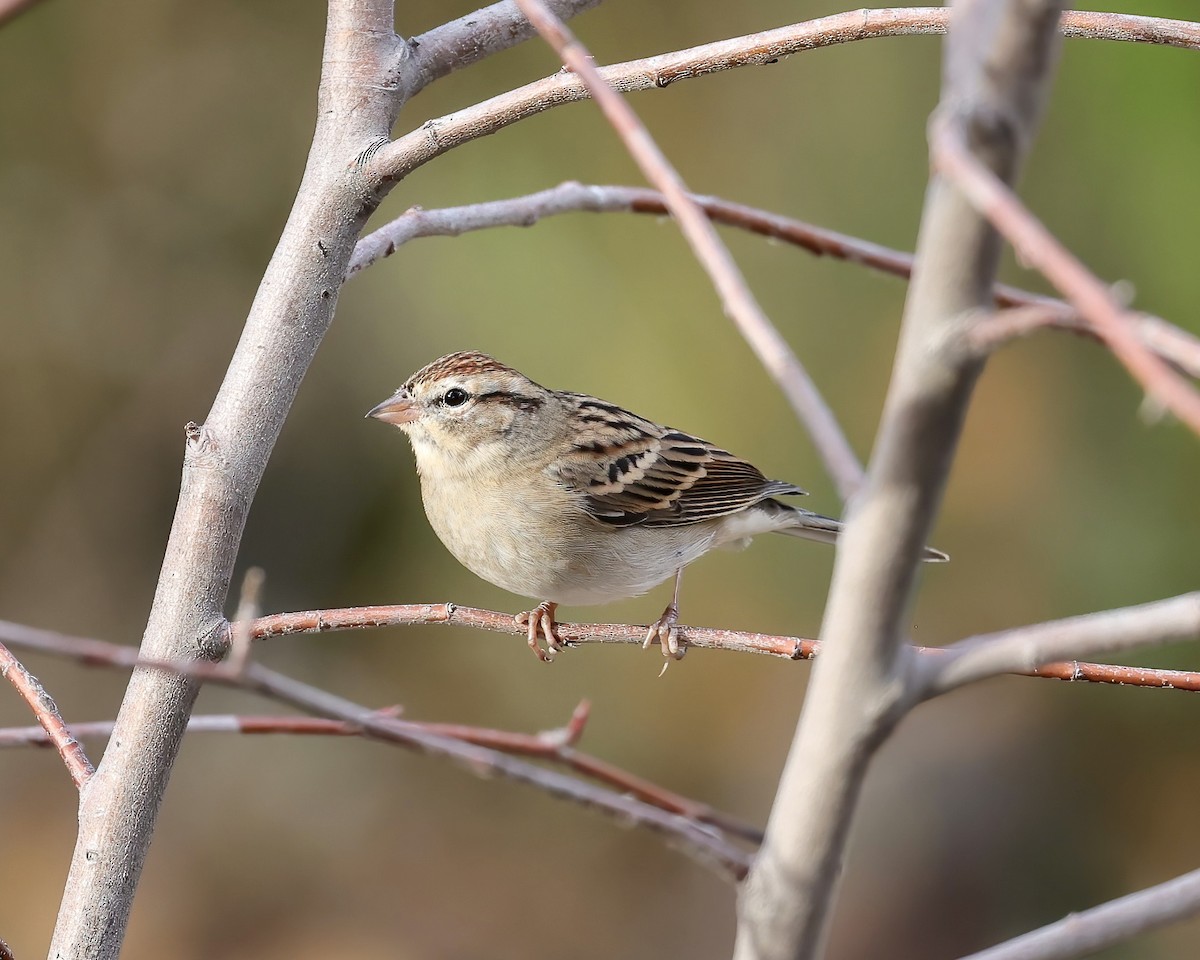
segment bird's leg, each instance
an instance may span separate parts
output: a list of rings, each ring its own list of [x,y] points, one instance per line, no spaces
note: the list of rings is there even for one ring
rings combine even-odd
[[[558,636],[555,619],[556,603],[542,600],[534,610],[524,612],[516,616],[517,622],[527,626],[528,645],[540,661],[549,662],[553,659],[552,653],[560,652],[565,646]],[[539,643],[539,637],[544,637],[548,650],[544,650]]]
[[[647,648],[657,639],[661,647],[664,657],[671,657],[677,660],[682,659],[686,652],[686,642],[680,637],[677,629],[679,593],[683,568],[681,567],[676,574],[672,599],[658,620],[648,628],[643,647]]]

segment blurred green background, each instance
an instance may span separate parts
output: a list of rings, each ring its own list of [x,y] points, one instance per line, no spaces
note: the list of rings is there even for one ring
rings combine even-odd
[[[320,3],[52,0],[0,31],[0,435],[4,446],[0,528],[0,618],[135,644],[145,621],[176,496],[185,421],[204,419],[290,204],[311,134],[325,13]],[[726,957],[734,926],[732,889],[658,840],[531,791],[368,742],[210,735],[186,740],[145,871],[124,956],[142,958]],[[486,349],[546,384],[592,392],[721,443],[813,491],[809,506],[836,513],[838,502],[808,440],[737,334],[672,226],[652,217],[575,215],[533,227],[416,242],[352,282],[283,433],[253,508],[239,563],[267,569],[267,610],[444,599],[516,612],[524,602],[476,579],[450,559],[424,521],[410,453],[401,435],[361,416],[421,364],[456,348]],[[922,707],[883,750],[868,780],[834,929],[832,957],[950,958],[1198,865],[1199,707],[1187,694],[1004,678]],[[926,572],[911,627],[917,641],[937,645],[977,632],[1167,596],[1198,586],[1200,444],[1176,424],[1139,418],[1140,392],[1102,349],[1070,336],[1045,333],[1001,351],[982,378],[934,540],[955,562]],[[404,704],[408,716],[532,731],[560,725],[583,696],[595,704],[585,750],[761,824],[795,723],[809,666],[698,651],[658,680],[659,656],[632,648],[578,649],[543,667],[517,639],[439,627],[270,641],[260,659],[369,705]],[[839,46],[630,98],[692,187],[911,250],[927,172],[924,125],[938,92],[940,41],[907,37]],[[1136,304],[1196,331],[1200,58],[1184,50],[1071,40],[1023,191],[1040,216],[1104,278],[1136,283]],[[862,455],[868,453],[887,381],[905,287],[901,282],[728,231],[726,237],[764,306],[803,358]],[[638,184],[640,177],[590,103],[560,108],[450,153],[402,182],[380,214],[517,195],[568,180]],[[45,953],[74,839],[74,792],[54,753],[10,750],[0,757],[0,929],[21,960]],[[748,553],[706,557],[684,581],[683,621],[771,632],[816,632],[834,553],[786,538],[762,538]],[[612,1],[576,21],[599,61],[624,60],[839,11],[835,3],[651,4]],[[557,69],[549,50],[533,41],[434,85],[405,108],[397,132]],[[70,721],[112,717],[124,676],[29,656]],[[1103,957],[1191,958],[1200,923],[1157,934]],[[666,603],[666,587],[646,598],[564,616],[646,622]],[[419,33],[473,6],[428,2],[401,5],[400,32]],[[225,691],[204,690],[197,712],[273,713],[280,708]],[[1130,662],[1196,668],[1195,648],[1134,654]],[[1126,11],[1187,18],[1194,3],[1118,3]],[[0,687],[0,725],[28,725],[25,705]],[[1009,260],[1006,279],[1047,289]]]

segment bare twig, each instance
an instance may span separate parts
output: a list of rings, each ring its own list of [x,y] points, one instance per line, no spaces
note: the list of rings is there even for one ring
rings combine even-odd
[[[566,767],[659,809],[695,822],[710,824],[728,834],[753,843],[761,842],[760,830],[697,801],[683,796],[575,748],[587,717],[585,701],[578,707],[565,728],[532,735],[488,728],[445,723],[415,722],[415,726],[426,733],[474,744],[504,753],[541,759]],[[364,736],[364,731],[356,724],[317,717],[237,715],[194,715],[188,720],[187,733],[230,733],[253,735]],[[40,726],[0,729],[0,748],[52,746],[49,737]],[[112,731],[112,720],[72,724],[75,732],[82,739],[109,737]]]
[[[348,269],[348,278],[391,254],[412,239],[435,236],[458,236],[471,231],[507,226],[528,227],[549,216],[575,212],[628,212],[661,215],[669,212],[662,194],[649,188],[565,182],[554,187],[525,196],[441,209],[412,208],[359,241]],[[796,245],[815,255],[831,257],[907,279],[912,272],[912,255],[789,217],[715,197],[691,195],[712,221]],[[971,341],[981,349],[990,350],[1007,340],[1047,326],[1100,339],[1093,326],[1063,301],[997,283],[992,290],[997,304],[1009,308],[979,322],[971,332]],[[1136,314],[1136,330],[1145,346],[1192,377],[1200,378],[1200,339],[1158,317]]]
[[[252,625],[251,631],[256,640],[293,634],[412,624],[453,624],[524,637],[528,631],[510,614],[447,603],[434,604],[404,604],[294,612],[263,616]],[[790,659],[808,659],[816,653],[817,641],[805,638],[769,635],[713,628],[679,626],[680,634],[691,647],[764,654]],[[647,627],[621,624],[557,623],[557,628],[562,640],[569,645],[588,643],[644,643]],[[0,620],[0,637],[4,636],[4,622]]]
[[[250,567],[244,575],[235,623],[230,633],[230,648],[226,663],[229,669],[236,673],[243,671],[249,662],[253,639],[249,626],[250,621],[258,617],[261,612],[260,598],[265,577],[264,571],[258,567]]]
[[[1078,913],[1071,914],[1059,921],[966,957],[961,960],[1066,960],[1090,955],[1111,946],[1122,943],[1142,933],[1200,914],[1200,869],[1157,885]]]
[[[248,625],[248,633],[255,639],[268,639],[293,635],[407,625],[458,625],[525,638],[526,630],[510,614],[448,603],[436,604],[408,604],[319,610],[267,615]],[[1200,672],[1093,663],[1074,659],[1027,668],[1019,666],[1006,672],[1022,676],[1200,692]],[[85,664],[134,666],[139,661],[136,649],[0,620],[0,639],[12,645],[73,659]],[[678,628],[690,647],[760,654],[791,660],[811,660],[820,653],[821,642],[807,638],[682,625]],[[645,625],[557,623],[565,642],[573,646],[591,643],[641,645],[647,629]],[[974,636],[949,647],[912,647],[913,654],[934,657],[972,648],[982,640]],[[1003,632],[989,637],[1042,628],[1041,624]],[[223,627],[219,635],[229,637],[241,624]],[[1065,649],[1060,655],[1075,656],[1081,652]]]
[[[11,652],[4,644],[0,641],[0,677],[7,678],[33,711],[47,739],[57,750],[76,788],[82,788],[95,771],[82,747],[68,729],[55,702],[40,683]]]
[[[979,680],[1011,672],[1036,670],[1043,664],[1069,657],[1102,656],[1116,651],[1176,641],[1200,638],[1200,591],[1160,601],[1013,629],[969,639],[944,649],[946,656],[928,662],[928,680],[924,696],[934,696]]]
[[[1041,271],[1092,324],[1120,362],[1154,399],[1200,435],[1200,393],[1167,364],[1141,343],[1133,321],[1108,288],[1075,257],[1026,209],[1012,190],[972,156],[966,145],[965,135],[948,117],[933,125],[931,140],[933,164],[947,176],[1016,248],[1023,261]]]
[[[766,316],[709,219],[691,197],[682,180],[627,102],[610,86],[592,62],[587,50],[541,0],[516,0],[540,34],[553,47],[568,68],[578,75],[644,174],[664,195],[664,200],[690,247],[715,287],[727,316],[732,320],[764,366],[783,391],[810,436],[843,501],[850,499],[862,480],[862,468],[837,420],[788,343]]]
[[[962,343],[968,317],[988,311],[1001,247],[994,231],[951,186],[934,176],[929,187],[893,374],[865,485],[850,510],[849,521],[838,551],[822,634],[825,645],[812,676],[760,852],[740,896],[735,960],[806,960],[820,955],[853,812],[873,753],[912,704],[914,693],[902,631],[920,555],[938,507],[981,361]],[[959,0],[952,8],[953,26],[946,48],[940,109],[970,126],[973,145],[1003,177],[1013,177],[1030,142],[1055,58],[1060,1]]]
[[[37,650],[80,659],[91,665],[119,669],[138,668],[251,692],[348,725],[359,734],[451,760],[478,776],[505,778],[664,835],[700,861],[737,880],[748,868],[748,855],[725,838],[722,831],[737,821],[593,758],[572,756],[570,734],[526,739],[508,756],[496,741],[503,736],[515,747],[518,735],[499,732],[456,737],[468,728],[413,723],[357,704],[253,662],[236,671],[228,665],[191,661],[151,660],[140,656],[134,648],[92,639],[65,637],[27,628],[22,639]],[[617,788],[618,793],[524,762],[517,753],[550,759]],[[745,836],[751,829],[739,824],[728,832]],[[568,729],[578,732],[582,719],[576,715]],[[704,814],[703,822],[690,815]]]
[[[940,7],[860,9],[760,32],[600,68],[602,78],[622,93],[663,88],[673,83],[740,67],[772,65],[791,55],[838,44],[876,38],[915,35],[943,35],[949,12]],[[588,98],[588,89],[578,76],[560,73],[428,122],[376,151],[367,166],[372,175],[399,180],[432,158],[464,143],[491,134],[515,122],[557,106]],[[1063,15],[1061,29],[1066,37],[1160,44],[1200,50],[1200,24],[1162,18],[1077,11]]]
[[[536,35],[531,25],[513,0],[502,0],[408,40],[407,54],[415,71],[414,82],[418,90],[454,71],[463,69],[486,57],[509,48]],[[558,17],[568,19],[598,5],[602,0],[548,0]]]

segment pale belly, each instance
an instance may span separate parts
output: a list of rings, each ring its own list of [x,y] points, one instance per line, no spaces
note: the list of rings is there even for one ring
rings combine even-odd
[[[552,503],[513,496],[486,502],[455,489],[455,484],[443,483],[422,491],[428,518],[435,532],[458,561],[483,579],[513,593],[530,598],[571,605],[596,604],[639,595],[673,576],[677,570],[704,554],[711,547],[716,528],[712,523],[673,528],[612,527],[579,513],[569,522],[547,520],[578,510],[563,491]]]

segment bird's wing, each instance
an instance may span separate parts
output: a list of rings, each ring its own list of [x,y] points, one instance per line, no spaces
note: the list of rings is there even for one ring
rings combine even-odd
[[[570,450],[550,468],[554,478],[572,492],[580,494],[583,507],[594,519],[615,526],[673,526],[690,524],[730,514],[774,496],[806,493],[791,483],[769,480],[753,465],[697,437],[656,424],[596,398],[577,395],[575,441]]]

